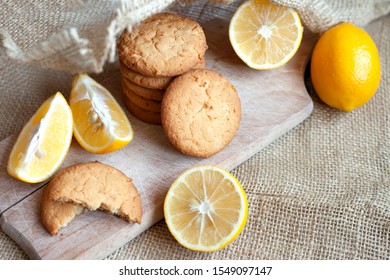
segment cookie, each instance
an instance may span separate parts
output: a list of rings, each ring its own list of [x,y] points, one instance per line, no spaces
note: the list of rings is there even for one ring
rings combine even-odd
[[[138,119],[144,122],[151,124],[161,125],[161,115],[160,113],[148,111],[141,108],[132,103],[126,96],[124,100],[125,105],[132,114]]]
[[[160,90],[165,90],[173,79],[175,77],[156,77],[146,76],[136,72],[132,70],[128,67],[122,62],[120,60],[120,69],[122,76],[123,77],[137,85],[138,85],[144,88]],[[196,69],[202,69],[204,68],[206,63],[204,57],[203,57],[201,61],[193,68]]]
[[[164,91],[162,90],[151,89],[140,86],[132,82],[125,78],[122,78],[122,81],[123,91],[129,90],[144,98],[159,101],[161,101],[164,93]]]
[[[152,77],[143,75],[132,70],[125,65],[121,61],[120,64],[120,69],[122,77],[136,84],[145,88],[153,89],[158,90],[162,90],[166,89],[171,81],[172,81],[174,77]]]
[[[180,75],[194,68],[203,58],[207,47],[205,35],[201,26],[195,21],[186,17],[174,14],[164,13],[159,13],[148,18],[142,22],[130,32],[126,30],[122,33],[118,41],[118,49],[119,59],[132,70],[147,76],[170,77]]]
[[[142,209],[140,196],[131,179],[114,167],[97,162],[88,162],[90,163],[76,164],[67,168],[56,174],[45,188],[42,198],[41,211],[42,222],[46,229],[53,235],[57,234],[58,230],[66,225],[85,209],[92,210],[100,209],[117,216],[127,221],[132,222],[141,223]]]
[[[51,189],[52,185],[48,184],[43,191],[41,206],[41,220],[43,225],[51,235],[56,235],[60,229],[64,227],[78,215],[82,213],[85,209],[83,206],[71,203],[65,203],[52,200],[50,198]]]
[[[198,157],[207,158],[218,152],[228,145],[238,130],[241,118],[241,105],[239,96],[236,90],[230,82],[220,74],[212,70],[202,69],[204,70],[192,70],[174,79],[166,91],[162,101],[161,110],[162,126],[170,142],[180,151],[185,154]]]
[[[148,99],[138,95],[129,89],[125,88],[123,90],[125,97],[131,101],[132,103],[141,108],[144,110],[159,113],[161,112],[161,101],[159,101]]]

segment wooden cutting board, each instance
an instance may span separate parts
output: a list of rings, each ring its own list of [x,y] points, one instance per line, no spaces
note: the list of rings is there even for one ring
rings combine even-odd
[[[167,140],[161,126],[149,125],[139,121],[129,114],[135,133],[133,141],[124,149],[105,155],[96,155],[86,152],[74,140],[66,160],[61,168],[77,163],[97,160],[116,167],[132,178],[135,185],[140,192],[144,211],[141,225],[129,223],[100,211],[88,212],[77,217],[56,236],[52,236],[40,225],[39,208],[42,191],[47,182],[36,184],[28,184],[17,181],[7,174],[6,167],[8,155],[17,136],[11,136],[0,143],[0,224],[4,232],[17,242],[32,259],[101,259],[110,254],[163,218],[163,202],[167,191],[172,182],[181,172],[190,167],[202,164],[213,164],[231,170],[306,119],[311,113],[313,105],[304,85],[304,71],[315,40],[311,35],[306,34],[298,52],[290,62],[281,68],[270,71],[258,71],[250,69],[238,58],[231,47],[227,34],[228,22],[214,20],[207,23],[204,27],[209,48],[206,54],[207,67],[222,73],[236,87],[241,99],[243,112],[241,124],[237,134],[231,143],[221,152],[208,159],[201,159],[187,156],[178,152]],[[100,82],[105,86],[121,101],[121,86],[118,70],[110,78]]]

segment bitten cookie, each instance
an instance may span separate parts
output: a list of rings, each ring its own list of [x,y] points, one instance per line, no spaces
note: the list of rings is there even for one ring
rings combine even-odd
[[[118,43],[118,51],[120,60],[131,69],[146,76],[159,76],[170,77],[182,74],[195,67],[202,59],[207,48],[205,35],[201,26],[197,22],[186,17],[174,14],[164,13],[159,13],[148,18],[130,32],[124,31],[120,37]]]
[[[57,234],[58,230],[68,224],[77,214],[81,213],[83,209],[94,210],[99,209],[115,215],[127,221],[141,223],[142,209],[140,196],[131,179],[114,167],[97,162],[88,162],[90,163],[76,164],[65,169],[56,174],[45,188],[42,199],[41,210],[42,223],[52,235]]]
[[[212,70],[192,70],[176,78],[167,89],[162,101],[161,110],[162,125],[167,136],[171,143],[181,152],[193,156],[207,158],[218,152],[228,145],[238,130],[241,118],[241,106],[240,99],[233,85],[225,78],[220,74]]]
[[[56,235],[60,229],[66,226],[78,215],[82,213],[86,209],[82,206],[71,203],[65,203],[52,200],[50,198],[51,189],[52,185],[50,183],[44,188],[43,192],[41,206],[41,219],[43,225],[51,235]]]

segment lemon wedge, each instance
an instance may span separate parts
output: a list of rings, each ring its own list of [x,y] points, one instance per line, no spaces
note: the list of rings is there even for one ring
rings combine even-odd
[[[74,124],[74,136],[82,147],[86,150],[92,153],[108,153],[122,148],[131,142],[133,138],[133,129],[124,111],[109,91],[100,84],[86,74],[79,74],[73,80],[69,103],[73,114]]]
[[[73,123],[71,110],[66,100],[62,94],[58,92],[43,103],[40,107],[23,128],[16,141],[10,154],[7,169],[8,173],[12,176],[22,181],[32,183],[36,183],[44,181],[54,174],[61,165],[67,155],[72,139],[72,127]]]

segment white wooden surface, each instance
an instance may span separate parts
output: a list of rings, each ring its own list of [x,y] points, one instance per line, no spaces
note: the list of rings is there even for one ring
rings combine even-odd
[[[66,160],[62,168],[77,163],[97,160],[116,167],[132,178],[141,195],[144,211],[141,225],[128,223],[103,212],[87,212],[77,217],[55,237],[49,235],[40,223],[39,208],[42,190],[45,183],[30,185],[15,180],[8,175],[5,169],[9,152],[15,139],[14,135],[0,143],[0,223],[5,233],[15,240],[27,253],[32,259],[101,259],[110,254],[163,218],[162,206],[166,192],[173,181],[181,172],[190,167],[202,164],[213,164],[231,170],[300,123],[311,114],[313,104],[304,86],[303,75],[313,44],[314,39],[306,34],[298,52],[288,64],[281,68],[270,71],[254,71],[242,63],[231,48],[227,35],[227,23],[220,21],[213,21],[204,26],[209,47],[206,56],[207,67],[215,70],[226,76],[237,89],[241,99],[243,112],[242,120],[238,133],[226,149],[208,159],[193,158],[179,153],[167,140],[161,126],[149,125],[137,120],[129,114],[135,133],[133,141],[124,149],[105,155],[94,155],[84,151],[74,140]],[[103,83],[122,102],[119,71]]]

